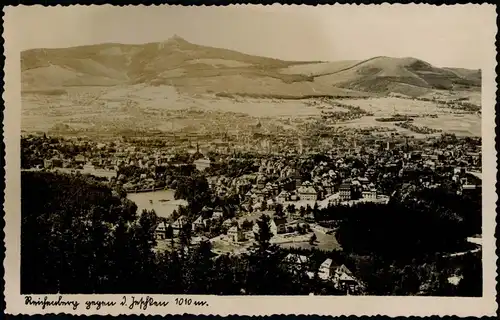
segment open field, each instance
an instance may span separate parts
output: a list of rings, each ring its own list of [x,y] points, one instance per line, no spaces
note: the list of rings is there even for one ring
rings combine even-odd
[[[433,129],[439,129],[447,133],[453,133],[459,136],[481,136],[481,119],[479,115],[465,115],[445,114],[440,116],[437,118],[415,118],[412,124],[420,127],[424,126]],[[335,124],[336,127],[358,128],[377,127],[386,127],[390,129],[395,129],[399,134],[413,136],[416,138],[424,138],[430,136],[440,135],[442,133],[424,134],[417,133],[407,129],[396,126],[394,122],[379,122],[375,120],[378,116],[373,116],[371,117],[365,117],[358,119],[351,120],[346,122]]]
[[[103,87],[68,87],[63,95],[26,94],[22,95],[22,129],[26,131],[47,131],[56,128],[61,129],[112,132],[128,129],[195,132],[203,134],[238,130],[246,132],[260,121],[286,129],[296,130],[297,122],[320,117],[322,112],[349,112],[341,107],[333,106],[321,99],[282,99],[239,97],[222,97],[211,94],[185,94],[170,86],[150,86],[142,84],[129,86]],[[481,115],[470,114],[428,101],[414,100],[395,97],[379,97],[364,99],[343,99],[338,102],[360,108],[374,115],[336,123],[335,126],[357,127],[358,128],[380,126],[394,129],[403,134],[423,136],[406,129],[401,128],[390,122],[377,122],[375,118],[391,116],[395,113],[422,116],[415,119],[414,124],[461,135],[481,135]],[[470,93],[470,101],[477,101],[481,97]],[[291,119],[293,123],[274,121],[278,119],[287,120]],[[429,115],[438,115],[437,119],[426,117]]]
[[[275,99],[266,99],[242,98],[235,100],[221,98],[202,101],[205,110],[217,110],[225,112],[233,112],[245,114],[254,117],[288,118],[297,118],[315,116],[319,116],[322,109],[333,111],[347,112],[346,109],[338,107],[333,107],[326,103],[320,102],[316,105],[309,105],[314,99],[293,100]]]
[[[481,136],[481,119],[479,115],[471,114],[460,115],[450,114],[440,115],[439,119],[432,118],[419,118],[415,119],[414,124],[420,126],[424,126],[435,129],[441,129],[445,132],[454,133],[458,136]]]
[[[214,128],[214,121],[221,117],[220,113],[225,113],[224,117],[228,118],[228,124],[233,125],[235,120],[241,125],[258,123],[254,117],[285,118],[296,118],[318,116],[324,108],[330,111],[347,111],[341,108],[334,108],[324,103],[312,104],[313,99],[294,100],[216,97],[212,95],[196,96],[178,93],[173,87],[168,86],[150,87],[143,85],[106,88],[100,87],[75,87],[68,89],[65,95],[54,95],[24,94],[22,101],[22,128],[27,131],[45,131],[58,124],[65,124],[75,129],[90,128],[100,128],[105,131],[122,128],[133,128],[156,129],[168,131],[175,130],[190,126],[200,129],[206,126]]]
[[[337,241],[334,234],[329,235],[318,231],[314,231],[317,237],[317,241],[312,245],[308,242],[313,233],[312,232],[304,235],[295,234],[286,238],[280,235],[271,239],[271,243],[275,243],[284,248],[298,248],[309,249],[314,248],[327,251],[334,250],[343,250]],[[253,246],[254,240],[252,239],[238,243],[228,241],[223,235],[222,237],[218,237],[211,240],[212,246],[215,251],[219,253],[242,252]]]
[[[430,101],[425,101],[405,99],[394,97],[380,97],[382,98],[360,99],[350,99],[342,100],[342,103],[359,107],[367,111],[371,112],[376,116],[380,117],[393,115],[394,113],[401,114],[415,115],[436,114],[447,114],[455,112],[459,112],[449,108],[442,106]]]
[[[334,250],[342,250],[340,245],[336,239],[334,233],[329,235],[319,231],[314,231],[317,237],[317,241],[312,245],[308,241],[298,242],[292,242],[280,244],[281,247],[288,248],[293,248],[310,249],[315,248],[321,250],[329,251]],[[311,233],[309,237],[313,234]]]
[[[466,99],[467,101],[476,105],[482,105],[481,96],[481,91],[479,90],[471,91],[473,90],[459,91],[435,90],[427,94],[421,97],[424,98],[435,98],[441,100],[445,100],[462,99]]]
[[[343,103],[359,107],[374,114],[374,116],[367,116],[338,124],[338,126],[355,127],[367,127],[380,126],[395,129],[401,134],[410,135],[421,138],[429,135],[421,134],[396,126],[394,122],[382,122],[376,121],[377,118],[386,117],[396,114],[417,116],[411,124],[421,127],[423,126],[462,136],[481,136],[481,116],[477,114],[472,114],[459,110],[455,110],[445,106],[429,101],[412,100],[393,97],[382,97],[384,98],[360,99],[352,99],[342,100]],[[437,115],[436,119],[427,115]],[[474,95],[473,99],[478,100]],[[440,133],[430,134],[435,135]]]

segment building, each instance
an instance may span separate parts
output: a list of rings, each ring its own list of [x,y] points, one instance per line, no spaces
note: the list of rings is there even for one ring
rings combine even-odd
[[[324,204],[321,206],[326,207],[329,205],[339,205],[341,200],[340,201],[340,197],[339,193],[335,193],[331,195],[321,202]]]
[[[368,185],[370,183],[368,178],[364,177],[358,177],[357,180],[359,183],[359,184],[364,185]]]
[[[332,194],[334,191],[334,187],[333,183],[329,180],[323,180],[322,185],[323,188],[326,194]]]
[[[328,258],[320,265],[318,273],[318,277],[323,280],[327,280],[331,278],[333,274],[333,272],[331,272],[331,269],[333,264],[333,260],[329,258]]]
[[[360,293],[363,288],[362,284],[345,265],[338,265],[334,263],[332,259],[328,258],[320,266],[318,272],[318,277],[325,281],[332,281],[336,289],[340,290],[345,291],[346,294],[353,294]]]
[[[365,199],[369,200],[373,200],[377,199],[377,192],[376,188],[372,188],[374,187],[370,188],[367,188],[362,191],[362,198]]]
[[[482,174],[479,172],[466,172],[464,177],[462,186],[461,186],[460,190],[462,194],[476,194],[480,195],[482,191]]]
[[[343,291],[347,294],[355,294],[361,291],[363,287],[360,281],[354,277],[353,273],[344,265],[335,268],[332,281],[333,279],[334,286],[338,289]]]
[[[482,190],[481,185],[472,185],[464,184],[466,185],[462,185],[460,189],[461,194],[468,195],[480,195]]]
[[[300,187],[302,184],[302,178],[299,173],[298,171],[295,171],[293,175],[293,180],[294,178],[296,188]]]
[[[285,217],[274,217],[273,219],[274,223],[276,226],[276,231],[278,234],[285,233],[286,233],[286,223],[287,221]]]
[[[278,203],[284,203],[290,199],[290,193],[286,191],[282,191],[277,197],[276,199]]]
[[[201,158],[194,161],[194,164],[197,170],[199,171],[203,171],[211,166],[211,162],[209,159],[205,158]]]
[[[202,243],[202,242],[206,242],[210,239],[204,236],[195,236],[197,237],[193,237],[191,241],[191,244],[196,245],[198,245]]]
[[[183,228],[185,227],[188,222],[186,217],[182,216],[180,216],[172,225],[174,235],[178,235]]]
[[[310,186],[300,186],[297,191],[299,196],[301,200],[315,201],[318,200],[318,193],[316,189],[314,187]]]
[[[309,262],[309,260],[307,256],[302,255],[293,253],[289,253],[283,260],[284,265],[285,264],[291,269],[295,271],[303,270],[307,269]]]
[[[218,207],[217,206],[213,212],[211,219],[223,219],[223,213],[222,208]]]
[[[205,227],[206,226],[205,221],[203,218],[203,215],[201,215],[193,222],[192,226],[192,230],[196,232],[196,231],[201,230],[203,230]]]
[[[228,239],[233,242],[239,242],[244,241],[246,240],[245,235],[243,231],[238,224],[229,228],[229,230],[227,232]]]
[[[340,196],[341,201],[346,201],[351,200],[352,196],[352,191],[351,184],[345,183],[344,183],[340,186],[339,190]]]
[[[156,239],[160,239],[161,240],[165,239],[169,236],[171,236],[172,235],[168,235],[168,231],[169,225],[165,222],[163,221],[159,223],[155,230],[155,235]]]
[[[308,263],[309,261],[308,257],[299,254],[289,253],[283,260],[283,262],[288,263],[303,265]]]
[[[316,190],[317,194],[317,200],[323,200],[326,195],[327,194],[325,190],[321,185],[318,185],[313,188]]]
[[[467,180],[467,184],[480,186],[481,184],[482,186],[482,173],[480,172],[467,171],[466,173],[465,171],[465,176]]]
[[[86,161],[85,156],[81,155],[77,155],[76,157],[75,155],[74,162],[77,164],[82,164],[82,165],[86,163]]]

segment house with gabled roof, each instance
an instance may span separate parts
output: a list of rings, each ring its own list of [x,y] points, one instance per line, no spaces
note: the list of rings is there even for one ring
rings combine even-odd
[[[309,259],[307,256],[298,254],[296,253],[289,253],[283,260],[283,262],[287,264],[300,265],[300,266],[305,265],[309,263]]]
[[[332,259],[328,258],[320,266],[318,272],[318,277],[325,281],[332,281],[335,288],[344,291],[348,294],[358,293],[363,290],[364,286],[344,264],[340,265],[336,264]]]
[[[348,294],[352,294],[359,293],[364,287],[364,286],[345,265],[341,265],[340,267],[336,268],[333,277],[334,286],[338,289],[345,291]]]
[[[187,218],[184,216],[180,216],[176,221],[172,223],[172,227],[174,235],[178,235],[181,230],[189,223]]]
[[[283,191],[277,196],[276,201],[279,203],[283,203],[289,200],[290,196],[290,193],[286,191]]]
[[[161,221],[157,226],[155,230],[155,238],[162,240],[167,238],[167,230],[169,226],[165,221]]]
[[[227,232],[228,239],[233,242],[239,242],[244,241],[246,240],[245,235],[245,234],[239,225],[239,224],[231,227]]]
[[[206,221],[203,217],[203,215],[201,215],[193,222],[192,226],[192,230],[194,231],[203,230],[206,226]]]

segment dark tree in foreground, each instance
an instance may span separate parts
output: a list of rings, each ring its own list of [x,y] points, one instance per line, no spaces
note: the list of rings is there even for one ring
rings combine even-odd
[[[89,293],[118,290],[124,285],[131,286],[147,282],[153,257],[151,251],[154,240],[151,236],[153,213],[149,212],[145,213],[139,222],[136,213],[136,206],[127,200],[113,196],[110,190],[89,177],[58,175],[50,173],[22,172],[21,212],[22,216],[21,235],[21,293],[72,293],[77,287],[79,293]]]
[[[270,224],[271,218],[267,215],[263,214],[257,221],[258,228],[258,232],[256,235],[256,239],[258,243],[258,246],[261,251],[267,250],[270,246],[270,239],[271,239],[273,235],[270,228]]]

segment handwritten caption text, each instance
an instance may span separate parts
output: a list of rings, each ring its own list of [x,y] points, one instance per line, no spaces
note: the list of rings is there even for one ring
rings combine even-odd
[[[123,296],[120,300],[120,298],[105,300],[77,300],[67,299],[60,295],[56,298],[50,298],[47,296],[40,297],[28,296],[25,297],[25,305],[40,307],[43,310],[51,308],[70,307],[74,310],[78,310],[80,308],[84,308],[87,310],[99,310],[103,308],[124,307],[132,310],[137,309],[145,311],[151,307],[168,307],[172,305],[177,306],[183,306],[188,307],[192,306],[197,307],[208,307],[208,302],[203,300],[199,300],[188,298],[165,298],[161,300],[148,296]]]

